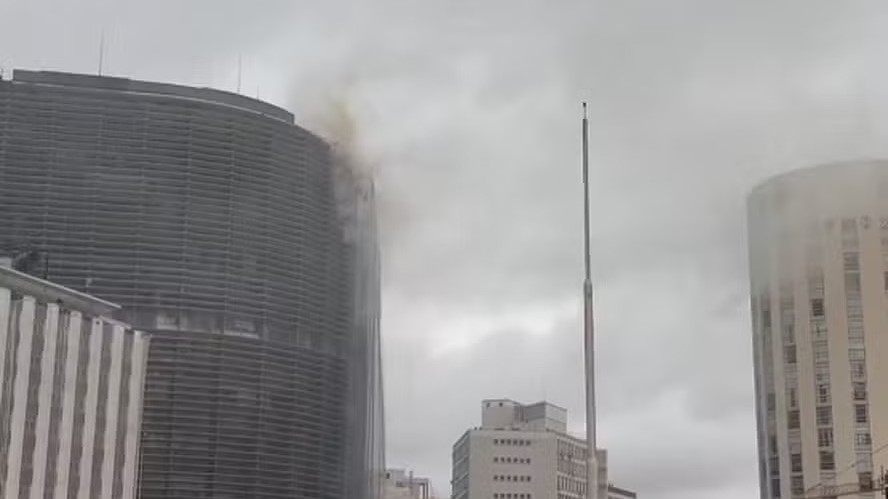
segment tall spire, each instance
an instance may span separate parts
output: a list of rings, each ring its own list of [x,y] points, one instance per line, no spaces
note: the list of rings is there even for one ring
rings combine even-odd
[[[582,133],[582,164],[584,207],[584,277],[583,286],[584,308],[584,349],[586,420],[587,466],[587,488],[586,499],[598,499],[598,471],[596,425],[595,375],[593,289],[591,277],[590,222],[588,127],[587,105],[584,101],[583,106]]]

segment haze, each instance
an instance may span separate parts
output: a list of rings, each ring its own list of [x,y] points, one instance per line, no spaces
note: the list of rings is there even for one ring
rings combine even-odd
[[[450,444],[467,428],[477,425],[481,398],[547,399],[569,408],[571,430],[582,431],[580,112],[579,101],[588,99],[591,110],[594,268],[599,338],[599,443],[610,450],[611,480],[653,499],[749,498],[757,489],[744,210],[747,190],[769,175],[820,162],[886,155],[888,76],[884,70],[888,5],[874,1],[601,0],[597,1],[428,1],[224,2],[205,0],[104,1],[0,0],[0,63],[1,67],[96,72],[101,33],[105,32],[104,74],[237,90],[239,57],[242,61],[241,92],[285,106],[309,127],[328,132],[332,112],[343,113],[351,129],[348,144],[362,165],[377,176],[384,238],[384,323],[388,464],[408,466],[433,478],[438,494],[449,493]]]

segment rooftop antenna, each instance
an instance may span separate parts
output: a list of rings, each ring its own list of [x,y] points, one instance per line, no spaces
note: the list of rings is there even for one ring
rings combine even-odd
[[[242,73],[242,55],[239,54],[238,57],[237,80],[237,93],[241,93]]]
[[[598,471],[596,425],[595,368],[594,334],[593,294],[590,263],[591,259],[590,250],[590,218],[588,128],[587,103],[583,102],[582,135],[582,167],[584,206],[583,226],[584,232],[584,277],[583,286],[584,308],[585,399],[586,405],[587,483],[586,499],[598,499]]]
[[[98,75],[101,76],[103,75],[103,65],[105,45],[105,31],[102,29],[100,37],[99,51],[98,66]]]

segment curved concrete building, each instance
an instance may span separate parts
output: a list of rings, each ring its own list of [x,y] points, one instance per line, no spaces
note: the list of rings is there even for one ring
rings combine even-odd
[[[888,391],[880,388],[888,385],[888,308],[888,161],[871,161],[823,166],[796,171],[767,181],[752,192],[748,200],[751,285],[761,492],[761,498],[835,497],[839,496],[871,498],[882,494],[870,492],[882,466],[888,466],[888,455],[878,447],[888,441]]]
[[[49,256],[46,270],[51,281],[122,305],[121,319],[152,335],[145,390],[141,474],[141,498],[370,498],[378,496],[382,469],[382,430],[379,361],[379,283],[372,189],[338,161],[327,143],[294,124],[292,114],[265,103],[225,92],[115,78],[17,70],[12,80],[0,83],[0,246],[8,251],[31,247]]]

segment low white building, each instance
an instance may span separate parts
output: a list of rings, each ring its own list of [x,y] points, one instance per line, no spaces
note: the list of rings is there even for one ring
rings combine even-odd
[[[431,481],[427,478],[414,476],[413,472],[402,469],[388,469],[385,473],[383,484],[384,488],[384,499],[431,499]]]
[[[452,499],[586,499],[586,440],[567,434],[567,410],[546,402],[525,405],[508,399],[482,401],[482,425],[465,433],[453,446],[452,481]],[[600,496],[616,499],[635,498],[634,494],[607,484],[607,452],[599,448],[598,453]]]
[[[0,497],[37,499],[74,497],[108,499],[134,499],[137,487],[142,400],[148,341],[146,336],[108,317],[118,306],[16,271],[0,264]]]

